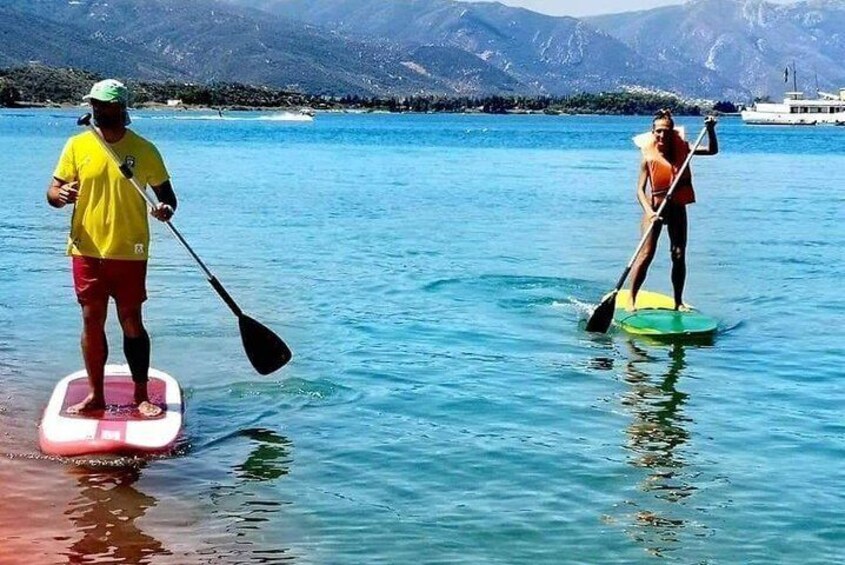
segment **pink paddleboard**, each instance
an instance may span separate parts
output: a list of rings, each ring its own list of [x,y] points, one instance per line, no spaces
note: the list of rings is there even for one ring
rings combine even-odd
[[[176,442],[183,425],[183,399],[180,387],[174,378],[161,371],[150,368],[148,392],[151,402],[163,408],[163,414],[154,418],[145,418],[138,411],[133,403],[134,386],[128,366],[106,365],[105,390],[106,410],[79,415],[67,414],[67,408],[83,400],[89,392],[86,372],[82,370],[63,378],[56,386],[45,410],[40,427],[40,447],[43,452],[50,455],[71,456],[94,454],[156,453],[168,451]]]

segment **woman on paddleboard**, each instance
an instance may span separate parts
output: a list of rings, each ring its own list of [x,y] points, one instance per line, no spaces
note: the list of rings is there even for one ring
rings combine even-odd
[[[142,321],[142,305],[146,298],[146,272],[149,242],[149,230],[146,202],[117,169],[93,132],[87,131],[68,140],[53,174],[53,179],[47,191],[47,201],[57,209],[73,203],[68,251],[71,256],[74,287],[82,310],[83,326],[81,346],[90,389],[89,397],[67,410],[72,414],[105,409],[104,370],[108,353],[105,328],[109,298],[114,298],[123,334],[123,349],[135,384],[134,399],[142,416],[155,417],[161,413],[161,408],[149,402],[147,382],[150,362],[150,340]],[[157,220],[169,221],[178,204],[163,161],[155,146],[126,127],[130,122],[127,111],[128,91],[122,83],[109,79],[95,84],[84,99],[90,101],[95,125],[103,138],[143,186],[150,185],[160,203],[150,212]]]
[[[695,202],[691,170],[680,171],[691,150],[690,146],[676,129],[671,112],[667,110],[660,110],[654,117],[651,133],[636,137],[635,141],[642,151],[642,159],[637,185],[637,198],[644,212],[642,220],[642,231],[651,230],[650,234],[632,266],[632,281],[628,311],[636,308],[636,297],[646,278],[648,269],[653,259],[663,223],[668,227],[672,265],[671,276],[674,294],[675,310],[683,309],[683,293],[686,277],[687,217],[686,206]],[[695,155],[716,155],[719,150],[715,129],[717,122],[712,116],[705,119],[708,144],[695,149]],[[678,185],[662,213],[662,217],[656,217],[656,211],[666,197],[672,184],[680,174]]]

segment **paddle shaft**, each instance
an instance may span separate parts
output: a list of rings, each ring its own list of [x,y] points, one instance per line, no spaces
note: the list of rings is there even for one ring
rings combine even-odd
[[[617,282],[614,292],[618,292],[624,284],[632,268],[635,261],[651,234],[656,222],[673,195],[684,173],[687,169],[696,151],[701,144],[707,131],[707,126],[702,130],[681,167],[677,173],[663,201],[658,208],[650,223],[649,227],[645,232],[624,271]]]
[[[211,285],[237,317],[241,317],[243,312],[201,259],[194,251],[170,220],[163,222],[177,240],[195,261],[202,271]],[[155,209],[158,205],[134,177],[133,172],[126,163],[122,162],[119,157],[89,120],[80,120],[80,123],[84,123],[93,133],[102,147],[118,166],[122,175],[127,179],[148,204],[151,209]]]

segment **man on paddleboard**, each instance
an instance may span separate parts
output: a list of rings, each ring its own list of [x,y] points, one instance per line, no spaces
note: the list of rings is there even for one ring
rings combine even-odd
[[[84,401],[68,409],[71,414],[105,409],[104,370],[108,354],[105,326],[109,297],[114,298],[123,336],[123,349],[135,384],[134,399],[143,416],[154,417],[161,413],[161,408],[150,403],[147,388],[150,359],[150,339],[143,325],[142,305],[146,298],[146,276],[149,241],[149,229],[146,203],[109,157],[92,130],[69,138],[60,157],[47,192],[48,203],[56,209],[73,204],[68,245],[76,294],[82,309],[83,327],[81,341],[82,353],[91,391]],[[126,127],[130,122],[127,110],[129,92],[121,82],[109,79],[94,84],[89,94],[84,97],[91,105],[94,124],[104,139],[143,186],[152,188],[160,203],[150,213],[158,220],[167,222],[173,215],[178,204],[164,162],[153,144]]]
[[[632,267],[632,284],[627,310],[635,310],[636,297],[646,278],[648,269],[653,259],[663,223],[668,227],[672,265],[671,281],[673,285],[675,310],[683,309],[683,293],[686,276],[687,217],[686,206],[695,202],[691,172],[689,168],[682,172],[674,193],[664,209],[660,218],[656,218],[656,211],[662,203],[691,150],[690,146],[676,129],[671,112],[667,110],[661,110],[655,115],[651,133],[636,137],[635,141],[642,151],[642,159],[637,185],[637,198],[644,212],[642,220],[642,231],[650,230],[650,236],[645,242]],[[715,129],[717,122],[712,116],[705,119],[708,145],[695,149],[695,155],[716,155],[719,150]]]

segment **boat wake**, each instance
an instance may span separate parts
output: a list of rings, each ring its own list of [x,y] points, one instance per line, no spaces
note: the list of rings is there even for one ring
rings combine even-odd
[[[314,117],[310,115],[291,112],[282,112],[273,114],[254,116],[233,116],[229,114],[219,115],[198,115],[167,117],[163,117],[158,119],[169,119],[193,121],[258,121],[281,122],[306,123],[310,123],[314,121]]]

